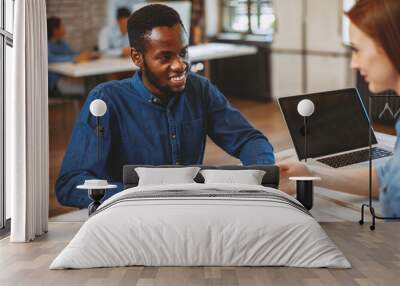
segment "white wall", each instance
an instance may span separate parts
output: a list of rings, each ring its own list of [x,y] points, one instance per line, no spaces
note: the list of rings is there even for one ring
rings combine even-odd
[[[272,47],[272,93],[274,98],[312,92],[350,87],[355,85],[354,76],[349,67],[350,60],[349,52],[342,42],[342,29],[343,9],[342,0],[277,0],[273,2],[278,21],[277,30]],[[303,51],[305,54],[303,59]]]
[[[286,49],[299,51],[302,47],[302,24],[303,6],[302,4],[303,0],[273,0],[274,13],[276,14],[276,30],[273,41],[272,46],[273,49]]]
[[[307,92],[315,92],[338,89],[354,86],[352,82],[352,73],[349,67],[349,59],[346,57],[318,56],[319,55],[309,55],[306,57],[307,67],[306,65],[307,75]]]
[[[205,26],[205,36],[210,38],[215,36],[218,34],[219,30],[218,30],[220,25],[219,20],[219,1],[215,0],[204,0],[204,4]]]
[[[276,31],[272,45],[271,68],[272,94],[274,98],[318,91],[344,88],[355,86],[354,74],[349,67],[350,60],[349,52],[343,43],[342,37],[343,25],[343,1],[354,1],[352,0],[273,0],[277,20]],[[205,33],[208,37],[217,36],[219,25],[219,5],[217,0],[205,0],[205,13],[206,27]]]
[[[293,95],[297,95],[302,93],[302,68],[303,70],[301,51],[303,47],[302,33],[303,7],[303,0],[281,0],[275,1],[273,3],[277,21],[276,31],[273,38],[271,58],[271,66],[272,96],[275,98]]]
[[[306,3],[307,7],[305,15],[307,19],[306,22],[307,29],[306,34],[306,46],[308,50],[345,53],[346,49],[342,42],[342,26],[343,12],[342,0],[307,0]]]
[[[272,95],[276,98],[281,97],[302,94],[302,58],[299,54],[277,53],[273,53],[271,56],[271,65]]]

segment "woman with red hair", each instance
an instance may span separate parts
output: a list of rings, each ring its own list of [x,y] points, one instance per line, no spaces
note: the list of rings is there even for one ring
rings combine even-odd
[[[369,91],[376,93],[392,90],[400,96],[400,0],[359,0],[347,14],[350,20],[350,40],[352,51],[351,67],[358,70],[368,84]],[[286,181],[289,176],[318,176],[323,179],[316,184],[327,188],[365,196],[368,190],[368,184],[369,172],[368,168],[358,168],[341,170],[312,166],[297,162],[279,163],[282,181]],[[396,122],[397,141],[393,157],[382,166],[372,169],[372,193],[375,198],[379,196],[384,216],[389,217],[400,217],[400,121]]]

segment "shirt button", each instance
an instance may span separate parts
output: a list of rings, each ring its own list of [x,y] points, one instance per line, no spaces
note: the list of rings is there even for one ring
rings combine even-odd
[[[153,98],[152,101],[154,103],[158,103],[158,99],[157,98]]]
[[[177,135],[173,134],[171,135],[172,139],[175,139],[177,137],[175,136]]]

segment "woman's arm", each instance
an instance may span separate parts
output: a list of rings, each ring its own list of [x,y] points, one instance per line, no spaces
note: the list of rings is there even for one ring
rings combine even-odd
[[[327,168],[313,165],[313,166],[298,162],[283,162],[278,164],[280,171],[280,178],[283,185],[287,184],[288,178],[292,176],[314,176],[321,177],[322,181],[316,181],[315,184],[325,188],[367,197],[369,188],[369,168],[359,168],[339,169]],[[379,182],[375,167],[372,170],[372,196],[376,199],[379,195]]]

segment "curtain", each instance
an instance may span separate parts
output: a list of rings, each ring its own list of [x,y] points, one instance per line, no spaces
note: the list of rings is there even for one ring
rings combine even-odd
[[[15,4],[13,53],[14,65],[12,77],[12,93],[6,97],[6,187],[11,189],[11,233],[10,242],[27,242],[32,240],[46,232],[48,228],[48,180],[49,176],[48,157],[48,116],[47,65],[47,32],[45,0],[17,0]]]

